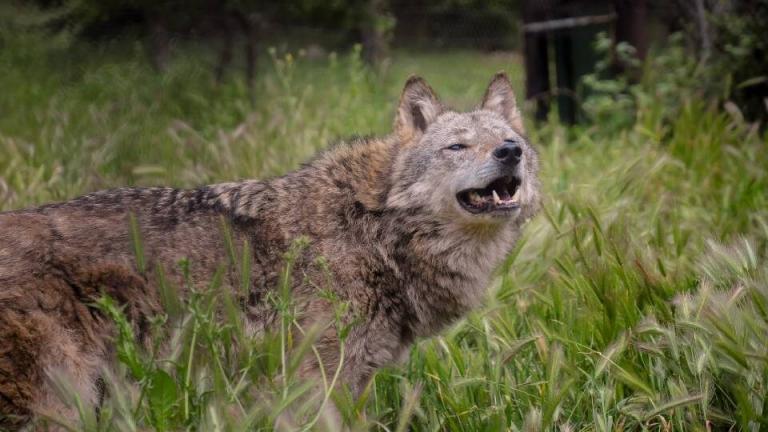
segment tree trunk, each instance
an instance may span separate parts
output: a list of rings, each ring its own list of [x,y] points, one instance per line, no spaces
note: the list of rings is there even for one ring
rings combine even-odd
[[[255,103],[255,76],[258,59],[259,21],[257,17],[252,15],[248,16],[240,15],[238,16],[244,37],[245,71],[245,75],[246,83],[251,103]]]
[[[226,70],[232,62],[234,38],[232,20],[227,16],[225,11],[225,15],[218,21],[222,23],[221,24],[220,32],[221,30],[222,45],[219,54],[219,58],[215,70],[215,80],[217,85],[222,83]]]
[[[163,73],[167,68],[169,59],[170,45],[170,40],[167,25],[161,14],[157,13],[152,15],[148,18],[149,32],[148,55],[153,68],[158,72]]]
[[[375,66],[379,65],[383,59],[387,57],[388,53],[388,39],[390,30],[386,24],[387,0],[368,0],[363,7],[362,15],[363,14],[361,31],[362,35],[363,57],[366,62],[370,65]]]

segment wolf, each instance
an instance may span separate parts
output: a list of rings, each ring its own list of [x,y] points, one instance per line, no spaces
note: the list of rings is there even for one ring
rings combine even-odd
[[[478,108],[461,113],[445,107],[426,81],[418,77],[408,78],[401,95],[391,135],[379,138],[355,138],[338,143],[292,173],[264,181],[253,180],[209,185],[193,189],[129,188],[97,192],[64,202],[0,214],[0,428],[19,429],[41,414],[74,418],[77,412],[58,400],[50,377],[57,373],[68,377],[85,402],[96,405],[105,397],[102,373],[115,359],[114,326],[93,303],[107,294],[122,306],[139,340],[149,339],[150,318],[163,312],[158,286],[159,273],[179,287],[204,286],[229,258],[227,243],[219,228],[224,220],[234,243],[248,245],[250,261],[249,287],[240,304],[253,334],[270,329],[276,313],[266,300],[278,287],[284,268],[284,256],[296,239],[304,238],[307,246],[293,264],[295,275],[289,281],[290,294],[301,305],[298,321],[305,325],[333,320],[334,310],[327,297],[317,294],[320,285],[345,302],[356,323],[341,342],[335,326],[326,326],[315,343],[320,360],[310,360],[300,368],[309,378],[321,368],[339,372],[340,383],[358,396],[379,367],[398,361],[416,339],[433,336],[481,304],[493,274],[520,236],[523,226],[541,206],[537,153],[526,137],[521,116],[508,76],[501,72],[492,79]],[[243,293],[235,270],[226,271],[220,289]],[[135,231],[140,236],[144,259],[140,263],[135,252]],[[189,262],[187,274],[176,264],[182,260]],[[345,354],[343,363],[338,354],[342,342]],[[324,257],[322,267],[314,257]]]

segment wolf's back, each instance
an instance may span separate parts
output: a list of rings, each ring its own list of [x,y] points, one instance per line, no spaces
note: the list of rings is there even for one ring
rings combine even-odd
[[[92,308],[93,302],[106,293],[123,306],[139,337],[148,327],[148,318],[161,312],[156,289],[156,269],[163,267],[165,275],[179,286],[183,285],[178,263],[183,259],[189,259],[193,278],[204,282],[227,257],[222,240],[222,221],[229,217],[226,209],[219,207],[209,188],[190,190],[153,188],[149,189],[124,189],[94,193],[66,202],[24,210],[0,213],[0,363],[0,430],[20,428],[35,412],[46,411],[50,414],[71,417],[69,409],[60,404],[46,377],[63,371],[86,401],[96,403],[103,396],[97,383],[101,369],[113,355],[109,340],[113,325]],[[142,254],[141,266],[136,255]]]

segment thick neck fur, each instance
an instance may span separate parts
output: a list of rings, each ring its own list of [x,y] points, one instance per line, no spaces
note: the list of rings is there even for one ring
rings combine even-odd
[[[428,213],[422,208],[387,208],[386,202],[398,146],[395,137],[381,139],[361,139],[337,145],[297,171],[266,182],[229,183],[213,186],[218,193],[221,205],[230,209],[236,217],[265,218],[276,221],[283,237],[288,241],[299,236],[308,236],[312,242],[350,243],[333,245],[333,254],[364,247],[378,260],[376,264],[388,274],[379,286],[370,286],[371,290],[386,290],[401,297],[415,318],[411,330],[417,336],[430,335],[459,318],[470,309],[479,305],[492,274],[515,243],[517,230],[510,226],[513,222],[502,225],[461,226]]]

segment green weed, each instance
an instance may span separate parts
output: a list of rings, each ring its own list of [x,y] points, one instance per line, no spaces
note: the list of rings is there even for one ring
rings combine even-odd
[[[645,92],[637,99],[635,119],[568,129],[559,125],[529,126],[531,139],[540,152],[546,204],[496,278],[487,305],[442,335],[416,344],[406,365],[379,372],[360,402],[323,393],[321,404],[333,399],[347,419],[360,429],[434,431],[558,430],[565,431],[680,430],[759,430],[768,426],[768,274],[765,263],[768,234],[767,137],[735,112],[686,94],[670,112],[668,88],[661,98]],[[3,35],[0,65],[0,209],[11,209],[69,198],[91,190],[113,186],[161,184],[187,186],[216,181],[275,176],[291,169],[339,136],[388,132],[400,87],[409,73],[423,74],[449,103],[465,109],[478,102],[490,76],[506,68],[521,89],[521,68],[517,57],[466,52],[433,54],[397,52],[389,68],[374,74],[362,67],[356,52],[312,60],[274,50],[260,66],[253,105],[243,81],[235,78],[216,87],[202,52],[179,56],[164,77],[153,73],[138,50],[117,43],[100,48],[48,42],[30,34]],[[218,275],[213,275],[208,289],[179,302],[174,285],[160,283],[167,314],[156,318],[157,346],[138,346],[119,307],[106,298],[97,304],[115,323],[119,368],[105,372],[108,398],[98,415],[81,406],[83,430],[267,430],[284,420],[294,427],[323,428],[326,420],[306,384],[296,378],[297,352],[312,355],[312,328],[296,347],[290,297],[275,295],[282,322],[278,333],[248,338],[237,302],[218,289]],[[248,248],[229,241],[230,263],[243,275],[249,274]]]

